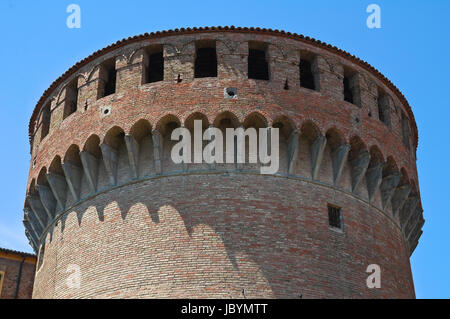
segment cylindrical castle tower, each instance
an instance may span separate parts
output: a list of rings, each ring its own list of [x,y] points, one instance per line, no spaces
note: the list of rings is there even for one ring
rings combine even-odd
[[[405,98],[393,84],[367,63],[337,48],[298,34],[255,28],[215,27],[156,32],[122,40],[95,53],[75,65],[52,84],[39,101],[30,120],[31,162],[25,206],[24,224],[30,243],[39,255],[33,298],[237,298],[244,297],[303,298],[415,298],[409,259],[418,242],[423,224],[415,157],[418,135],[413,113]],[[280,164],[277,174],[262,175],[257,164],[175,164],[171,158],[171,130],[180,126],[193,130],[194,120],[201,120],[204,128],[279,128]],[[367,287],[368,265],[380,266],[381,288]]]

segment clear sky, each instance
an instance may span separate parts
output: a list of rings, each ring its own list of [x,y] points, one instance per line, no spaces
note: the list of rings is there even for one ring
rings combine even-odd
[[[450,210],[446,209],[449,193],[450,172],[448,168],[450,156],[449,132],[450,102],[445,96],[450,90],[450,0],[421,1],[387,0],[355,0],[327,1],[323,0],[267,1],[174,1],[131,0],[127,1],[57,0],[26,1],[2,0],[0,4],[1,73],[0,82],[1,153],[0,160],[2,175],[0,186],[0,246],[16,250],[31,251],[22,226],[23,207],[30,157],[27,133],[29,119],[37,101],[50,84],[75,63],[95,51],[123,38],[147,32],[184,27],[225,25],[266,27],[304,34],[337,46],[367,61],[383,73],[403,92],[413,109],[419,130],[419,144],[417,156],[419,180],[425,219],[424,233],[411,259],[417,298],[450,298]],[[81,7],[81,29],[68,29],[66,8],[71,2]],[[373,2],[381,7],[381,29],[368,29],[366,8]]]

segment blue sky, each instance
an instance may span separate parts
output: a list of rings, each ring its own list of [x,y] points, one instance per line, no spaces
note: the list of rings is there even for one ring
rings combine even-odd
[[[48,86],[76,62],[97,50],[125,37],[152,31],[184,27],[223,25],[266,27],[304,34],[337,46],[367,61],[389,78],[404,94],[412,106],[419,129],[419,144],[417,156],[421,194],[426,222],[421,240],[411,259],[417,298],[450,298],[450,211],[446,209],[446,197],[450,195],[448,188],[450,148],[448,137],[450,110],[449,99],[443,97],[450,89],[450,22],[450,0],[419,1],[387,0],[303,1],[263,1],[155,1],[143,0],[117,1],[59,0],[25,1],[1,0],[0,5],[0,31],[2,43],[0,50],[1,72],[0,82],[1,156],[2,179],[0,185],[0,246],[30,252],[22,225],[23,205],[30,158],[28,140],[28,122],[35,104]],[[72,3],[80,5],[82,12],[82,29],[69,29],[66,25],[66,7]],[[382,29],[368,29],[366,25],[366,8],[371,2],[381,6]]]

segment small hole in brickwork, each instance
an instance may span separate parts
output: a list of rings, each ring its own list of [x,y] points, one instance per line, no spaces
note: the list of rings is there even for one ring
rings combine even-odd
[[[106,115],[109,114],[109,109],[105,109],[103,113]]]
[[[237,88],[226,88],[225,90],[224,97],[227,98],[236,98],[237,96]]]
[[[372,117],[372,113],[370,111],[368,114],[369,117]]]
[[[177,83],[181,83],[182,82],[181,75],[182,74],[178,74]]]
[[[289,86],[288,79],[286,79],[284,87],[285,90],[289,90]]]

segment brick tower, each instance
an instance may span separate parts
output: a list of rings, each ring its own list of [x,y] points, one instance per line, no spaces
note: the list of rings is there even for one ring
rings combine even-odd
[[[158,32],[125,39],[96,52],[75,65],[54,82],[38,102],[30,121],[31,161],[24,212],[24,223],[30,243],[39,255],[33,298],[183,298],[241,298],[244,290],[246,298],[305,298],[415,298],[409,259],[422,233],[423,220],[416,167],[417,128],[411,108],[403,95],[393,84],[369,64],[337,48],[314,39],[287,32],[255,28],[211,27]],[[277,174],[260,174],[259,164],[175,164],[171,158],[171,130],[180,126],[193,130],[194,120],[201,120],[204,128],[279,128],[280,166]],[[366,268],[372,264],[380,265],[382,288],[368,289]],[[69,276],[77,276],[79,285],[68,285]]]

